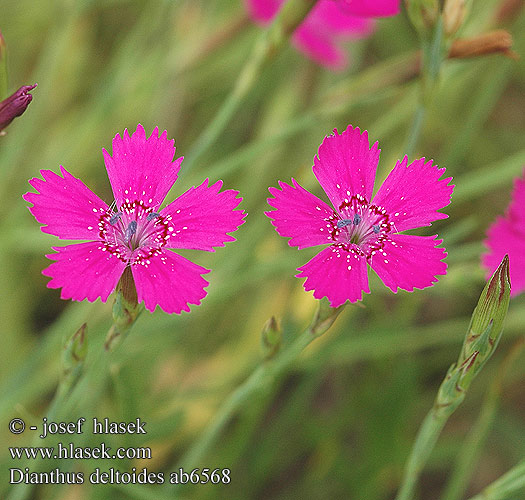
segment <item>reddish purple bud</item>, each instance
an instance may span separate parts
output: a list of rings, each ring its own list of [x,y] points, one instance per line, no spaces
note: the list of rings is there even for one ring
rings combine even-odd
[[[20,87],[15,93],[0,102],[0,132],[10,124],[13,120],[15,118],[23,114],[32,99],[32,96],[29,92],[35,88],[37,84]]]

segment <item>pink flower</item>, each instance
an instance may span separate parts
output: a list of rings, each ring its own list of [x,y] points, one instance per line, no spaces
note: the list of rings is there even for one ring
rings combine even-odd
[[[512,286],[511,295],[516,296],[525,289],[525,215],[524,211],[525,201],[525,170],[522,179],[516,179],[511,202],[504,217],[498,217],[488,230],[488,237],[484,242],[489,251],[482,256],[482,264],[488,270],[487,274],[489,277],[498,266],[505,254],[509,254],[509,264],[510,278]]]
[[[292,41],[296,48],[318,63],[334,70],[342,70],[349,64],[345,53],[340,47],[340,42],[348,40],[366,37],[373,31],[374,21],[368,18],[394,15],[399,12],[399,0],[379,0],[375,2],[364,0],[319,0],[305,20],[294,33]],[[246,8],[253,19],[263,25],[270,23],[278,12],[284,0],[245,0]]]
[[[173,160],[175,152],[174,140],[167,140],[166,130],[160,137],[157,127],[148,139],[140,123],[131,138],[126,128],[122,138],[117,134],[113,141],[113,157],[103,148],[104,159],[115,201],[109,206],[60,165],[62,177],[48,169],[40,172],[44,180],[33,178],[29,182],[39,193],[25,193],[24,199],[34,205],[29,209],[40,224],[44,224],[41,231],[66,239],[90,241],[61,247],[52,247],[58,252],[46,256],[55,262],[44,270],[43,274],[52,278],[47,287],[62,289],[61,298],[66,299],[95,301],[99,296],[104,303],[115,288],[125,268],[130,266],[135,283],[139,302],[144,302],[146,308],[152,312],[158,304],[166,313],[179,313],[183,310],[189,311],[189,304],[199,304],[206,294],[207,281],[200,276],[210,271],[167,249],[185,248],[209,251],[235,239],[227,234],[234,231],[243,223],[244,212],[235,209],[241,200],[233,190],[219,191],[222,185],[221,180],[210,186],[207,178],[200,186],[191,188],[161,210],[161,204],[176,180],[183,157]]]
[[[446,256],[444,249],[437,247],[443,240],[436,240],[436,236],[426,237],[397,233],[407,230],[430,225],[434,221],[448,216],[436,211],[449,204],[454,185],[448,185],[451,178],[439,180],[445,169],[440,169],[421,158],[408,165],[407,157],[397,163],[373,199],[372,195],[375,175],[380,153],[376,142],[370,149],[367,133],[350,126],[341,134],[335,133],[324,139],[314,160],[313,172],[335,209],[304,189],[292,178],[293,186],[279,181],[280,188],[268,189],[274,198],[269,198],[268,203],[277,210],[266,213],[281,236],[291,238],[289,245],[300,249],[323,244],[330,244],[301,268],[297,277],[307,278],[304,284],[305,291],[314,290],[314,297],[319,299],[326,296],[334,308],[348,301],[355,302],[362,299],[362,292],[368,293],[367,262],[394,293],[399,288],[409,291],[430,286],[437,281],[436,276],[446,274],[447,265],[442,261]]]

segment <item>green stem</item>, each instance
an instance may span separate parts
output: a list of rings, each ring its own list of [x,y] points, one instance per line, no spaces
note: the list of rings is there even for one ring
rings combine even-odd
[[[231,92],[214,118],[200,136],[186,158],[184,172],[188,173],[195,163],[208,149],[215,141],[224,129],[248,92],[258,80],[261,71],[265,64],[273,58],[284,46],[287,40],[308,14],[315,4],[317,0],[288,0],[269,29],[263,33],[255,45],[252,52],[240,74]]]
[[[452,412],[440,411],[435,405],[427,415],[420,428],[405,469],[401,487],[395,500],[411,500],[414,496],[415,487],[419,476],[444,426]]]
[[[195,467],[202,463],[206,454],[216,441],[224,427],[237,412],[244,406],[246,402],[257,394],[271,389],[274,382],[312,341],[327,331],[344,308],[345,305],[332,309],[325,315],[326,310],[320,300],[319,307],[309,327],[298,336],[293,342],[283,349],[273,358],[258,366],[240,387],[239,386],[221,406],[212,421],[194,444],[180,461],[185,467]]]
[[[513,500],[518,498],[522,498],[522,496],[516,496],[517,493],[525,489],[525,459],[482,491],[482,492],[468,500]]]
[[[463,401],[472,381],[492,355],[498,344],[502,334],[504,321],[507,313],[510,297],[510,284],[508,276],[508,256],[505,256],[481,293],[480,298],[472,316],[457,362],[451,365],[445,377],[440,386],[432,408],[428,414],[419,430],[407,463],[396,500],[413,500],[418,478],[430,455],[444,426],[449,418]]]
[[[414,116],[410,130],[404,150],[404,153],[410,158],[413,154],[420,137],[425,116],[426,112],[426,107],[423,103],[419,103],[418,107]]]
[[[519,355],[525,345],[525,339],[521,338],[514,345],[501,364],[497,375],[490,386],[480,411],[479,416],[469,432],[451,469],[451,475],[448,481],[442,496],[442,500],[459,500],[466,490],[473,470],[479,458],[484,443],[497,414],[502,388],[504,378],[515,360]]]
[[[421,34],[422,52],[421,85],[420,100],[406,141],[405,152],[410,157],[413,153],[420,137],[426,113],[435,92],[440,72],[442,61],[444,60],[446,53],[443,41],[443,23],[442,18],[440,15],[436,23],[432,36],[429,40],[425,34]]]

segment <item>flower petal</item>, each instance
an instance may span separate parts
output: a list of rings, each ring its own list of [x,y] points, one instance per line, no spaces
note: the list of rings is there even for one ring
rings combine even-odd
[[[245,5],[250,17],[262,24],[268,24],[277,13],[280,7],[284,0],[244,0]]]
[[[158,304],[166,313],[179,313],[184,310],[190,312],[189,304],[199,304],[207,294],[205,287],[209,284],[201,275],[210,271],[190,261],[179,255],[169,251],[165,251],[147,261],[142,265],[135,265],[131,267],[135,283],[139,302],[144,301],[146,309],[152,312]]]
[[[233,190],[219,191],[222,186],[222,180],[208,187],[208,178],[201,185],[189,189],[161,211],[162,217],[171,216],[174,230],[167,241],[166,248],[188,248],[209,251],[214,251],[214,247],[223,247],[226,242],[235,241],[234,237],[227,234],[238,229],[244,222],[245,213],[241,210],[234,210],[243,199],[235,197],[240,193]]]
[[[44,180],[34,177],[29,182],[39,193],[27,192],[22,199],[34,204],[29,209],[39,223],[44,224],[41,230],[45,233],[52,234],[62,239],[98,239],[99,231],[98,225],[101,214],[106,212],[108,206],[78,179],[69,173],[64,167],[59,166],[63,177],[49,170],[41,170],[40,172]]]
[[[336,71],[344,69],[348,64],[347,56],[344,51],[339,48],[335,40],[329,35],[310,29],[306,26],[300,26],[294,33],[292,40],[293,45],[311,59],[319,64]]]
[[[385,240],[383,248],[375,253],[369,261],[370,266],[378,275],[386,286],[390,288],[393,292],[397,292],[398,287],[412,292],[414,288],[425,288],[438,281],[436,275],[446,275],[447,265],[443,260],[447,255],[444,249],[437,247],[443,240],[436,240],[436,236],[427,237],[396,234]]]
[[[333,134],[325,138],[318,151],[318,155],[314,159],[313,173],[337,210],[342,202],[354,195],[360,194],[370,201],[372,194],[375,176],[380,152],[376,142],[370,149],[367,131],[361,132],[359,128],[354,128],[350,125],[341,135],[335,129]]]
[[[509,206],[506,217],[509,221],[513,223],[514,227],[518,227],[522,234],[525,240],[525,213],[524,209],[525,203],[525,170],[522,179],[518,178],[515,180],[512,195],[512,200]]]
[[[393,222],[397,232],[429,225],[436,220],[447,218],[448,215],[436,211],[449,205],[454,185],[449,185],[451,177],[439,180],[446,168],[438,168],[432,164],[432,160],[425,162],[424,158],[418,159],[407,166],[408,160],[406,155],[403,160],[397,164],[387,177],[375,196],[373,203],[386,209],[389,215],[389,220]]]
[[[307,27],[311,33],[322,33],[326,35],[330,35],[333,40],[353,39],[360,38],[370,34],[373,30],[374,22],[366,18],[350,15],[340,7],[337,3],[332,0],[320,0],[314,7],[302,26]]]
[[[362,299],[362,292],[369,293],[366,261],[354,244],[347,247],[341,245],[332,245],[319,253],[307,263],[298,269],[300,273],[295,277],[307,277],[303,285],[306,291],[314,290],[313,296],[318,299],[326,296],[332,307],[336,307],[348,301],[355,302]]]
[[[167,140],[167,134],[165,130],[159,138],[157,127],[147,140],[144,129],[139,123],[136,130],[130,137],[127,128],[124,132],[122,139],[118,133],[113,140],[113,157],[103,148],[104,159],[109,178],[118,207],[128,198],[131,202],[141,200],[148,206],[156,210],[161,204],[176,180],[183,157],[173,160],[175,152],[174,140]]]
[[[300,249],[333,242],[330,236],[331,224],[327,221],[335,216],[334,209],[302,187],[296,180],[292,178],[293,187],[279,180],[280,189],[272,187],[268,189],[274,198],[268,198],[268,204],[278,210],[264,212],[271,220],[279,235],[291,239],[288,243],[291,246],[296,246]]]
[[[505,254],[509,254],[509,267],[511,286],[511,295],[515,296],[521,293],[525,288],[525,230],[517,230],[516,224],[512,221],[506,218],[498,217],[496,221],[492,224],[487,233],[488,237],[484,242],[489,251],[482,256],[482,264],[488,270],[487,277],[489,277],[499,265]],[[515,197],[513,203],[517,200]]]
[[[400,11],[400,0],[376,0],[372,1],[368,0],[337,0],[340,7],[343,11],[354,16],[375,17],[381,17],[397,15]]]
[[[110,253],[103,250],[103,246],[98,242],[88,242],[61,247],[52,247],[58,253],[46,255],[48,258],[56,261],[41,272],[53,279],[47,284],[47,288],[62,288],[61,299],[71,299],[79,301],[86,299],[91,302],[95,301],[99,296],[104,303],[115,288],[125,268],[126,264]]]

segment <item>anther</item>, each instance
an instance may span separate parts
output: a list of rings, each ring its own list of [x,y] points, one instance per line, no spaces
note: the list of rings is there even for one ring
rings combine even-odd
[[[361,220],[361,216],[360,215],[356,213],[354,216],[353,221],[354,226],[359,224]]]
[[[148,222],[149,221],[150,221],[158,217],[159,217],[160,214],[159,213],[151,212],[153,213],[149,213],[146,218]]]
[[[131,221],[128,226],[125,232],[124,239],[124,243],[128,243],[132,236],[136,233],[137,227],[137,222],[135,221]]]
[[[113,225],[119,220],[122,215],[122,212],[117,212],[116,214],[112,215],[112,216],[109,221],[110,224]]]
[[[378,234],[380,231],[380,226],[378,225],[373,225],[373,230],[375,234]]]
[[[351,219],[342,219],[337,222],[337,228],[339,228],[339,229],[349,225],[353,223],[353,220]]]

